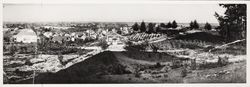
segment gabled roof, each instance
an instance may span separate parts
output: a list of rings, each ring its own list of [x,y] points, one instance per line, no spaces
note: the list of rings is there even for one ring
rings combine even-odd
[[[105,35],[110,36],[122,36],[120,34],[112,32],[109,32]]]

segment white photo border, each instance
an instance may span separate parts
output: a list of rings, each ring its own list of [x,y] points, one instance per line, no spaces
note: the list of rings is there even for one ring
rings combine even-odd
[[[171,83],[155,83],[151,84],[147,83],[143,84],[116,84],[3,84],[3,47],[3,34],[2,30],[3,26],[3,13],[1,13],[0,16],[0,26],[1,24],[0,31],[0,36],[1,34],[0,41],[0,46],[1,46],[0,50],[1,54],[0,58],[0,76],[1,86],[4,87],[53,87],[83,87],[81,86],[88,87],[137,87],[139,86],[144,87],[204,87],[250,87],[249,80],[250,79],[249,74],[250,67],[249,59],[247,59],[247,72],[246,70],[247,76],[247,82],[245,83],[203,83],[187,84],[179,83],[175,84]],[[230,0],[209,1],[207,1],[201,0],[203,1],[193,0],[195,1],[189,0],[180,1],[174,0],[0,0],[0,11],[3,12],[3,5],[6,4],[55,4],[84,4],[89,4],[93,3],[102,4],[112,3],[117,4],[127,3],[131,4],[136,3],[141,3],[160,4],[213,4],[226,3],[231,4],[229,3],[241,4],[245,4],[249,5],[250,3],[249,1],[242,0],[244,1],[238,0],[234,1]],[[247,25],[249,25],[249,13],[248,13],[250,8],[247,5]],[[247,44],[250,44],[249,43],[249,37],[250,39],[249,32],[249,27],[247,26]],[[247,58],[250,58],[249,55],[249,46],[247,45]]]

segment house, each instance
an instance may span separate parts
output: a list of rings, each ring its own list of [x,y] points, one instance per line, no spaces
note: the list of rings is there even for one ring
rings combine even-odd
[[[19,30],[19,33],[18,34],[13,36],[13,38],[14,38],[16,42],[20,42],[27,43],[37,42],[38,38],[39,38],[36,34],[32,29],[23,29]]]
[[[42,34],[48,38],[52,37],[53,33],[51,32],[46,32]]]
[[[87,37],[84,35],[83,34],[80,38],[83,40],[85,40]]]
[[[106,40],[108,43],[109,44],[115,44],[113,45],[119,44],[123,44],[122,41],[123,43],[125,39],[126,38],[116,33],[112,32],[108,32],[106,36]]]
[[[129,28],[127,27],[121,27],[120,30],[121,30],[123,35],[129,34]]]
[[[53,42],[64,43],[62,42],[67,40],[67,37],[59,36],[54,36],[52,39]]]

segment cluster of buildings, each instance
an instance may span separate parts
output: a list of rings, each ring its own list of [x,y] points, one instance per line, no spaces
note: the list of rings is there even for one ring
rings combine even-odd
[[[52,31],[43,32],[42,35],[43,36],[46,38],[48,38],[53,42],[63,43],[64,41],[68,42],[69,41],[73,42],[81,40],[81,41],[90,40],[97,40],[103,38],[105,38],[108,43],[120,43],[119,41],[122,36],[120,35],[125,35],[130,33],[132,32],[130,28],[128,27],[120,27],[120,29],[115,28],[111,29],[100,28],[96,30],[91,29],[85,30],[87,31],[75,32],[61,32],[63,31],[51,32]]]
[[[106,40],[108,44],[123,44],[123,43],[126,39],[124,35],[127,35],[133,32],[133,28],[132,30],[130,26],[121,26],[111,27],[107,27],[103,25],[101,27],[101,25],[97,28],[99,29],[94,29],[90,28],[83,31],[66,31],[65,33],[65,30],[75,28],[73,27],[66,27],[58,26],[60,27],[52,26],[45,26],[37,27],[34,29],[30,28],[18,29],[12,30],[15,32],[17,32],[17,34],[12,36],[11,38],[12,38],[14,42],[29,43],[35,43],[39,41],[39,42],[46,41],[58,43],[70,42],[77,43],[80,41],[84,41],[95,40],[105,39]],[[47,30],[45,29],[49,29],[49,31]]]
[[[61,43],[71,41],[71,42],[75,42],[81,40],[81,41],[90,40],[96,40],[100,38],[103,38],[105,35],[106,31],[99,32],[95,32],[95,31],[88,29],[90,30],[87,30],[83,32],[49,32],[51,31],[42,33],[42,37],[43,36],[49,40],[53,41],[51,42],[56,42]]]
[[[62,29],[63,30],[71,28],[72,27],[61,27],[49,26],[43,26],[43,28],[50,29]]]

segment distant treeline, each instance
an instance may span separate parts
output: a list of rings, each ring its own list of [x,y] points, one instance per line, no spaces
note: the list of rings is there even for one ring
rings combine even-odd
[[[175,20],[174,21],[166,23],[167,24],[163,23],[158,24],[150,22],[146,25],[146,24],[143,20],[140,24],[140,26],[137,22],[132,25],[132,29],[136,32],[141,32],[150,33],[148,34],[152,33],[156,33],[163,32],[160,30],[165,29],[176,29],[178,26],[179,28],[179,26]],[[187,26],[186,28],[193,29],[199,29],[200,27],[199,23],[195,20],[193,21],[191,21],[188,28]],[[207,22],[206,21],[204,28],[204,29],[209,30],[213,29],[212,28],[211,24]],[[183,28],[182,26],[181,28]]]

